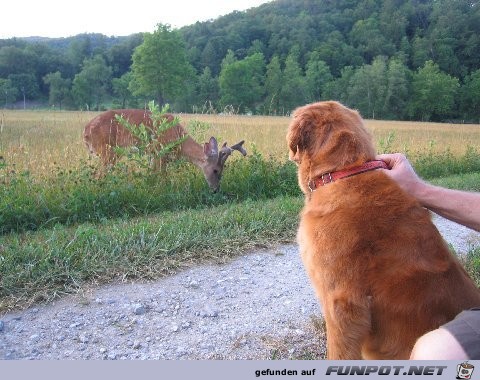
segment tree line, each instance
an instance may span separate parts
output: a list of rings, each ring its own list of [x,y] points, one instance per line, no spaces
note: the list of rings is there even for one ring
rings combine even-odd
[[[174,31],[167,25],[159,25],[153,33],[137,34],[125,37],[109,37],[93,34],[81,35],[66,39],[20,39],[0,40],[0,96],[4,107],[21,107],[34,100],[62,109],[90,109],[143,107],[151,98],[162,104],[168,102],[175,112],[224,112],[278,115],[288,114],[299,105],[323,99],[336,99],[360,111],[365,118],[434,121],[457,120],[480,122],[480,3],[472,0],[277,0],[243,12],[235,12],[212,21],[200,22]]]

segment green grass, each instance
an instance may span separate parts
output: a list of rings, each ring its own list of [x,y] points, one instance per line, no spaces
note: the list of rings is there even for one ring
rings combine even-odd
[[[279,197],[273,200],[261,201],[248,200],[238,204],[229,204],[196,210],[165,212],[146,218],[115,220],[99,224],[84,223],[76,227],[67,227],[59,224],[50,229],[5,235],[0,241],[0,276],[1,280],[0,295],[0,311],[30,304],[37,301],[50,300],[59,294],[68,293],[90,282],[103,283],[116,278],[129,279],[154,279],[202,260],[222,260],[257,247],[264,247],[293,240],[297,223],[298,213],[303,200],[299,197]]]
[[[167,175],[147,175],[143,172],[128,170],[127,165],[118,165],[115,170],[100,180],[94,179],[95,167],[86,163],[77,169],[65,170],[60,168],[47,178],[37,178],[27,171],[17,172],[6,164],[0,167],[0,234],[48,228],[59,223],[69,226],[86,222],[98,223],[110,218],[144,216],[166,211],[206,208],[225,204],[242,202],[251,199],[259,200],[272,199],[279,196],[296,196],[300,194],[297,184],[296,169],[292,163],[264,157],[256,151],[245,158],[232,160],[224,172],[220,193],[212,194],[208,188],[202,175],[198,169],[187,163],[175,163],[168,170]],[[442,154],[429,153],[425,156],[419,156],[412,159],[415,169],[423,179],[436,181],[443,186],[461,189],[479,190],[480,162],[480,153],[468,148],[466,153],[458,158],[447,151]],[[438,179],[447,176],[448,180]]]
[[[212,194],[199,170],[188,163],[176,163],[171,165],[166,175],[161,173],[149,175],[144,172],[135,172],[127,169],[126,165],[118,165],[115,170],[100,180],[94,179],[94,166],[83,165],[81,169],[64,171],[59,169],[54,176],[47,179],[38,179],[26,172],[18,173],[6,166],[0,171],[0,202],[0,234],[10,232],[19,232],[50,227],[59,223],[69,225],[87,222],[100,222],[110,218],[143,216],[165,211],[205,208],[225,204],[242,202],[249,199],[270,199],[285,195],[299,195],[294,166],[290,161],[282,163],[272,159],[265,159],[259,154],[254,152],[244,159],[232,160],[224,172],[220,193]]]
[[[431,149],[420,154],[415,154],[410,158],[414,165],[416,171],[422,178],[429,179],[450,176],[458,174],[480,173],[480,153],[472,147],[467,147],[465,152],[463,155],[457,156],[451,153],[448,149],[441,153],[436,153]]]
[[[58,170],[54,176],[47,180],[38,179],[26,172],[18,173],[6,165],[0,168],[0,312],[24,307],[35,302],[51,300],[63,294],[70,293],[90,283],[104,283],[120,279],[155,279],[204,260],[221,261],[255,248],[293,241],[303,200],[297,185],[296,170],[293,164],[263,157],[255,152],[245,159],[232,160],[225,172],[220,193],[212,195],[198,169],[186,164],[177,164],[168,171],[168,176],[148,176],[130,171],[121,165],[100,181],[92,178],[93,169],[87,165],[77,171]],[[416,170],[426,179],[442,186],[466,190],[479,190],[480,168],[480,154],[469,152],[463,157],[456,158],[448,154],[432,156],[427,160],[420,158],[413,162]],[[480,250],[469,253],[466,267],[480,286]],[[454,175],[444,170],[449,166]]]
[[[480,288],[480,247],[474,247],[467,255],[465,261],[465,267],[467,271],[475,282]]]
[[[444,177],[430,179],[429,182],[438,186],[444,187],[452,189],[456,189],[480,192],[480,172],[476,172],[474,173],[460,174]]]

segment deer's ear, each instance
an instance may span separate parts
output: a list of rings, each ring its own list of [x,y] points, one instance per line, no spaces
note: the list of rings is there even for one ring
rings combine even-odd
[[[218,156],[218,144],[216,139],[214,138],[216,137],[211,137],[209,141],[209,142],[204,144],[204,152],[206,156],[210,157],[214,156]]]

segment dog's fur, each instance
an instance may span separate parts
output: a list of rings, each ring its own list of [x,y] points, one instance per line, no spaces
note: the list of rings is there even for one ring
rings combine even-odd
[[[374,170],[330,183],[311,192],[308,187],[309,180],[323,174],[357,166],[375,158],[375,152],[370,134],[363,125],[360,115],[336,102],[331,101],[311,104],[298,108],[294,113],[287,135],[290,158],[298,164],[298,183],[306,197],[297,237],[304,265],[322,305],[327,328],[327,359],[408,359],[415,342],[420,336],[452,319],[462,310],[480,305],[480,292],[462,266],[450,251],[432,222],[430,214],[411,196],[405,192],[381,170]]]

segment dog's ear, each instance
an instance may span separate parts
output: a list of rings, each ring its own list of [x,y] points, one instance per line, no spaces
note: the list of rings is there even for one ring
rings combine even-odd
[[[328,157],[334,157],[338,163],[343,165],[348,164],[356,160],[357,152],[357,148],[354,134],[349,131],[342,130],[337,133],[332,133],[329,139],[325,143],[324,150],[325,148],[325,155]]]
[[[368,141],[364,141],[352,131],[343,130],[331,134],[329,139],[325,141],[323,146],[324,154],[323,156],[329,159],[333,158],[335,164],[339,166],[352,165],[350,164],[361,163],[373,159],[374,155],[374,151],[369,146]]]
[[[290,150],[293,154],[293,160],[298,161],[300,153],[309,150],[309,146],[312,142],[311,138],[313,133],[314,126],[311,120],[299,116],[295,116],[290,126],[287,135],[287,142]]]

